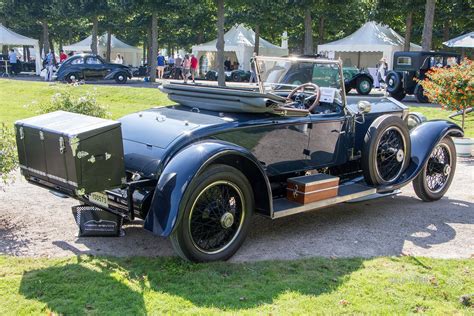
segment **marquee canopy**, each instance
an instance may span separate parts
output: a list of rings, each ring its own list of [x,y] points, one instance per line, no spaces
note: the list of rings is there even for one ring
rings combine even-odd
[[[255,45],[255,32],[241,24],[237,24],[231,28],[228,32],[225,33],[224,38],[225,43],[224,48],[224,52],[234,52],[240,65],[243,70],[250,70],[250,60],[252,57]],[[267,56],[281,56],[288,55],[288,49],[275,45],[260,37],[259,40],[259,54]],[[208,52],[217,52],[216,44],[218,39],[202,44],[193,46],[192,51],[198,58]]]
[[[403,50],[404,46],[404,38],[387,26],[372,21],[366,23],[355,32],[348,36],[339,40],[324,44],[318,46],[318,53],[325,53],[329,56],[336,57],[342,53],[357,53],[359,64],[360,67],[364,66],[374,67],[379,61],[381,57],[385,57],[390,69],[394,52]],[[410,43],[410,50],[415,51],[421,51],[421,46]],[[361,57],[363,60],[364,65],[360,65]]]
[[[0,45],[12,45],[29,46],[33,46],[37,53],[39,51],[39,44],[38,40],[27,37],[14,32],[1,24],[0,25]],[[39,75],[42,67],[41,64],[41,58],[35,58],[36,68],[36,74]],[[36,55],[39,56],[39,54]]]
[[[142,56],[142,49],[126,44],[113,35],[111,35],[111,59],[113,60],[117,54],[121,54],[124,58],[125,64],[135,66],[139,66]],[[84,52],[91,52],[92,34],[86,38],[76,43],[62,47],[65,51]],[[106,33],[99,37],[98,38],[98,55],[105,55],[107,48],[107,38],[108,34]]]

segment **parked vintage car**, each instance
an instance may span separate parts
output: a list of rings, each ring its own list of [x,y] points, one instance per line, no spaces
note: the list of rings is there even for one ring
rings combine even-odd
[[[114,80],[118,83],[126,83],[128,79],[132,77],[132,71],[130,67],[124,65],[107,62],[98,55],[90,54],[78,54],[69,58],[61,64],[56,74],[56,79],[62,81],[71,82],[81,80]]]
[[[394,99],[401,100],[408,94],[413,94],[419,103],[424,103],[428,102],[428,98],[424,95],[423,88],[416,80],[424,80],[428,71],[433,68],[438,67],[448,67],[454,63],[460,63],[460,55],[455,53],[447,52],[436,52],[414,51],[412,52],[395,52],[394,55],[393,70],[389,71],[386,76],[387,90]]]
[[[225,72],[226,81],[239,82],[248,82],[250,79],[250,71],[239,70],[237,69],[238,70],[226,71]],[[210,70],[206,72],[205,77],[206,80],[216,81],[218,77],[218,72],[213,70]]]
[[[329,85],[340,80],[339,79],[338,74],[332,72],[332,71],[325,68],[314,68],[311,63],[301,63],[293,65],[291,69],[287,73],[285,77],[282,81],[284,83],[296,85],[308,82],[312,82]],[[343,74],[345,90],[346,94],[354,88],[361,95],[365,95],[369,94],[373,87],[373,78],[369,73],[362,71],[355,67],[343,67]],[[310,58],[310,56],[302,56],[302,58]]]
[[[359,95],[368,95],[372,89],[374,84],[374,80],[372,76],[367,71],[361,70],[356,67],[344,67],[343,72],[345,83],[345,89],[347,94],[353,89],[355,89]]]
[[[398,189],[412,182],[417,195],[424,201],[434,201],[443,197],[450,185],[456,169],[456,154],[452,137],[463,137],[463,130],[454,123],[444,120],[426,121],[417,116],[412,118],[406,106],[391,97],[370,103],[366,101],[348,102],[345,95],[341,63],[337,61],[307,58],[260,57],[256,59],[259,87],[237,88],[172,83],[163,85],[162,90],[177,104],[143,111],[125,116],[118,121],[105,120],[66,112],[55,112],[15,122],[21,172],[30,183],[79,200],[81,212],[100,210],[115,214],[122,219],[142,218],[146,229],[159,236],[170,237],[177,254],[188,260],[199,262],[229,259],[244,242],[254,213],[276,219],[345,202],[396,194]],[[299,64],[312,65],[316,72],[321,70],[340,81],[303,82],[297,85],[284,83],[287,73]],[[103,223],[100,219],[89,223]],[[409,121],[415,126],[409,130]]]

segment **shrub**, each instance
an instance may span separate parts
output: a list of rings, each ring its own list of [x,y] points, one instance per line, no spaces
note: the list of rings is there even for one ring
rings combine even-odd
[[[41,104],[39,108],[39,113],[47,113],[60,110],[82,114],[104,118],[108,118],[110,115],[107,111],[106,107],[99,104],[96,99],[96,95],[94,91],[87,91],[83,96],[75,96],[71,93],[73,89],[77,89],[77,87],[71,86],[66,86],[65,88],[61,89],[51,97],[51,103]]]
[[[439,103],[444,109],[451,111],[462,111],[462,127],[464,130],[465,122],[465,110],[473,105],[474,100],[473,96],[474,84],[474,65],[472,61],[466,58],[459,64],[452,65],[451,67],[436,68],[429,71],[426,79],[419,82],[423,87],[425,94],[431,102]]]
[[[12,128],[8,128],[5,124],[0,124],[0,188],[2,184],[6,184],[8,179],[7,177],[9,172],[10,172],[17,167],[17,151],[15,143],[15,136]]]

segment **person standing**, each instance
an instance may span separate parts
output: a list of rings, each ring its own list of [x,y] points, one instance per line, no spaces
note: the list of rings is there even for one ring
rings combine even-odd
[[[10,67],[11,76],[12,75],[17,73],[17,66],[18,60],[16,52],[15,53],[14,49],[10,49],[10,51],[8,55],[10,65],[11,69]]]
[[[67,53],[66,55],[64,51],[65,50],[60,50],[60,63],[63,63],[68,57]]]
[[[174,55],[170,55],[168,59],[168,63],[171,68],[173,68],[175,63],[175,60],[173,56]]]
[[[226,71],[230,71],[231,69],[231,62],[229,57],[228,56],[224,62],[224,67]]]
[[[175,74],[175,79],[183,79],[182,72],[182,66],[183,60],[180,55],[177,55],[176,59],[175,60],[176,73]]]
[[[157,61],[157,75],[158,79],[162,79],[163,77],[164,70],[165,66],[165,57],[160,53],[162,52],[158,52]]]
[[[186,54],[183,61],[183,69],[184,69],[183,73],[184,79],[184,83],[187,83],[188,77],[190,76],[191,66],[191,62],[188,54]]]
[[[254,51],[253,56],[250,60],[250,73],[251,73],[249,81],[251,83],[253,83],[257,81],[256,72],[256,65],[255,67],[256,61],[256,56],[257,56],[255,52]]]
[[[198,64],[198,60],[195,56],[194,54],[191,54],[190,64],[191,68],[191,74],[192,82],[195,83],[195,77],[197,77]]]
[[[123,64],[123,60],[120,54],[118,53],[114,61],[114,63],[119,64]]]
[[[54,67],[56,63],[55,55],[53,50],[49,50],[51,51],[46,55],[45,59],[45,63],[47,71],[45,79],[47,81],[52,81],[54,69]]]
[[[380,61],[380,63],[377,70],[377,77],[380,84],[380,88],[382,88],[382,84],[385,84],[385,80],[388,69],[388,65],[384,56]]]

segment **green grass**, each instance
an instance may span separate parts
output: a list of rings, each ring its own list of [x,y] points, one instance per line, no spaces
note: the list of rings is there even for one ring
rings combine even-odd
[[[51,259],[0,257],[0,314],[4,315],[57,313],[62,314],[115,314],[119,315],[162,314],[218,314],[222,312],[256,314],[374,313],[381,314],[424,312],[435,314],[474,313],[474,307],[460,304],[461,295],[474,294],[474,260],[445,260],[409,257],[397,257],[369,259],[330,259],[318,258],[294,261],[279,261],[235,264],[227,263],[203,264],[189,264],[177,259],[127,258],[107,258],[82,256],[64,259]]]
[[[11,126],[16,120],[36,115],[34,104],[49,102],[51,98],[64,84],[57,83],[51,84],[43,82],[33,82],[1,79],[0,82],[0,123],[4,123]],[[97,95],[97,100],[99,104],[107,106],[109,111],[114,119],[118,118],[126,114],[149,108],[156,106],[160,106],[173,103],[167,99],[167,97],[156,88],[134,88],[126,86],[82,85],[72,89],[74,95],[84,95],[86,91],[95,91]]]
[[[410,110],[412,112],[419,112],[424,114],[429,120],[434,119],[448,119],[448,116],[454,112],[445,111],[439,108],[427,107],[421,107],[415,106],[417,107],[411,107]],[[466,116],[465,125],[465,137],[474,137],[474,114],[472,113]],[[461,126],[461,116],[458,116],[450,120]]]

